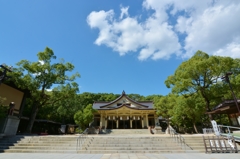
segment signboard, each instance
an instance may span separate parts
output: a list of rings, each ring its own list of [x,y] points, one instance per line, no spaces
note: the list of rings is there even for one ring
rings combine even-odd
[[[215,120],[211,120],[212,126],[216,136],[220,136],[220,134],[217,124]]]

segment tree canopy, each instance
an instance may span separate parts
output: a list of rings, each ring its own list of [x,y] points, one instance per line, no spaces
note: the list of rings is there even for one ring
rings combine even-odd
[[[88,127],[88,124],[93,121],[94,114],[93,116],[93,114],[96,110],[95,111],[92,107],[92,104],[88,104],[90,105],[86,105],[88,106],[82,110],[77,111],[74,116],[75,123],[80,126],[83,131],[86,127]]]
[[[210,56],[208,54],[201,51],[197,51],[195,55],[191,58],[180,65],[176,70],[174,74],[168,77],[165,83],[168,88],[172,88],[172,92],[187,97],[197,93],[202,96],[205,102],[206,111],[210,111],[212,107],[210,101],[217,98],[221,99],[225,90],[222,82],[221,78],[226,72],[231,71],[237,70],[236,65],[236,61],[230,57]]]
[[[172,122],[177,126],[188,128],[192,126],[196,133],[198,132],[196,124],[198,123],[205,124],[206,119],[206,111],[210,111],[213,107],[219,104],[224,99],[231,99],[233,98],[230,92],[228,84],[222,81],[221,77],[225,75],[228,72],[232,72],[231,81],[235,90],[237,95],[240,95],[236,88],[240,88],[240,62],[239,64],[240,59],[234,59],[230,57],[210,56],[206,53],[201,51],[197,51],[194,56],[187,60],[181,63],[175,71],[173,75],[171,75],[166,79],[165,83],[168,88],[171,88],[171,94],[168,95],[155,100],[155,106],[160,115],[167,118],[171,117]],[[213,116],[209,116],[211,120]]]
[[[48,91],[48,89],[53,89],[53,94],[56,89],[53,88],[58,85],[71,85],[74,91],[78,91],[78,87],[74,80],[78,77],[80,77],[79,73],[76,73],[69,76],[67,73],[73,71],[74,67],[71,63],[62,61],[55,63],[53,61],[56,57],[53,52],[50,48],[46,47],[44,51],[37,54],[38,58],[37,62],[33,62],[26,60],[22,60],[17,63],[18,68],[13,72],[13,77],[14,83],[18,85],[18,87],[30,90],[30,102],[32,106],[32,110],[31,115],[27,129],[27,132],[31,132],[32,127],[36,116],[39,109],[45,106],[53,103],[60,100],[60,99],[64,100],[68,97],[70,97],[71,93],[69,94],[65,92],[64,94],[59,94],[58,98],[55,98],[55,101],[51,100],[51,92]]]

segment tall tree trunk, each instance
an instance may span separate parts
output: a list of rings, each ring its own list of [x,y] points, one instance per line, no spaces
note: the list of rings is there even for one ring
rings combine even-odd
[[[198,133],[198,130],[197,130],[195,122],[193,122],[193,126],[196,133]]]
[[[210,102],[208,101],[206,102],[207,108],[207,112],[211,111],[210,108]],[[213,120],[213,118],[212,114],[208,114],[210,120]]]
[[[32,131],[32,129],[36,116],[39,109],[39,108],[38,104],[35,104],[34,102],[32,109],[31,115],[29,121],[26,131],[26,133],[31,133]]]
[[[206,110],[207,112],[211,111],[210,106],[210,102],[203,90],[200,91],[202,96],[204,99],[206,106]],[[208,114],[210,120],[213,120],[212,114]]]

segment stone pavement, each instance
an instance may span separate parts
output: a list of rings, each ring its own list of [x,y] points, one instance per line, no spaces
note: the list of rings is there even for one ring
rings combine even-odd
[[[0,153],[0,159],[227,159],[238,159],[240,158],[240,154],[236,153],[230,154],[214,154],[194,153],[168,154],[144,154],[146,153],[140,154],[90,154],[64,154],[57,153],[59,154],[39,153]]]

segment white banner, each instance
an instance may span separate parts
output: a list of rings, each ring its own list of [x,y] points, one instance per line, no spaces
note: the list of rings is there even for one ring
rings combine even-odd
[[[212,125],[212,126],[216,136],[220,136],[220,134],[217,124],[215,120],[213,120],[211,121]]]

